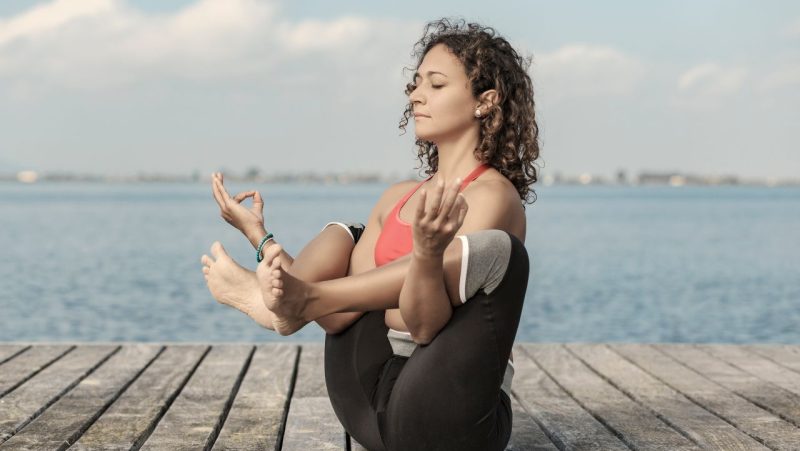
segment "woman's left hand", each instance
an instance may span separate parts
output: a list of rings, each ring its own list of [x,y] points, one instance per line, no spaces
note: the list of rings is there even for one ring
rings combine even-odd
[[[462,225],[468,209],[468,205],[463,195],[458,192],[462,180],[458,178],[446,188],[441,180],[429,196],[423,188],[420,192],[420,197],[413,225],[413,252],[420,257],[441,257],[449,244]]]

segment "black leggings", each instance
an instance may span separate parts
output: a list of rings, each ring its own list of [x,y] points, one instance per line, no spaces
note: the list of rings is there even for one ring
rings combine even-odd
[[[481,289],[463,305],[454,309],[451,319],[429,344],[418,346],[408,358],[394,355],[387,337],[388,329],[384,322],[385,310],[367,312],[342,333],[325,336],[325,375],[328,392],[334,411],[346,431],[357,441],[369,450],[503,450],[510,440],[512,420],[510,399],[501,386],[519,323],[529,274],[528,255],[523,243],[510,234],[512,244],[509,265],[500,285],[489,296]]]

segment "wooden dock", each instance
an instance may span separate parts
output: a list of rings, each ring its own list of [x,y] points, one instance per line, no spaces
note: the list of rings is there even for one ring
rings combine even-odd
[[[272,450],[363,449],[346,434],[332,411],[324,381],[322,343],[220,344],[80,343],[0,344],[0,450],[37,449],[104,450],[263,449]],[[800,450],[800,345],[757,344],[747,345],[528,343],[515,345],[515,374],[512,386],[514,418],[510,450]]]

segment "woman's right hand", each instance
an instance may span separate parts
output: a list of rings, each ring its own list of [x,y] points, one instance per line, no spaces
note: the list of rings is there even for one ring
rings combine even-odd
[[[264,226],[263,209],[264,204],[259,191],[247,191],[239,193],[232,197],[227,193],[223,184],[223,178],[222,173],[217,172],[212,174],[212,192],[214,197],[220,208],[221,217],[227,222],[240,231],[252,242],[254,240],[259,241],[266,233]],[[247,208],[240,203],[249,197],[253,198],[253,204],[252,208]]]

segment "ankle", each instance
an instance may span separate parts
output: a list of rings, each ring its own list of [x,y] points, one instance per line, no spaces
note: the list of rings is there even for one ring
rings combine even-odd
[[[323,310],[324,306],[322,302],[322,295],[319,284],[314,282],[307,283],[305,297],[307,300],[300,316],[304,321],[309,322],[313,321],[332,312],[324,312]]]

